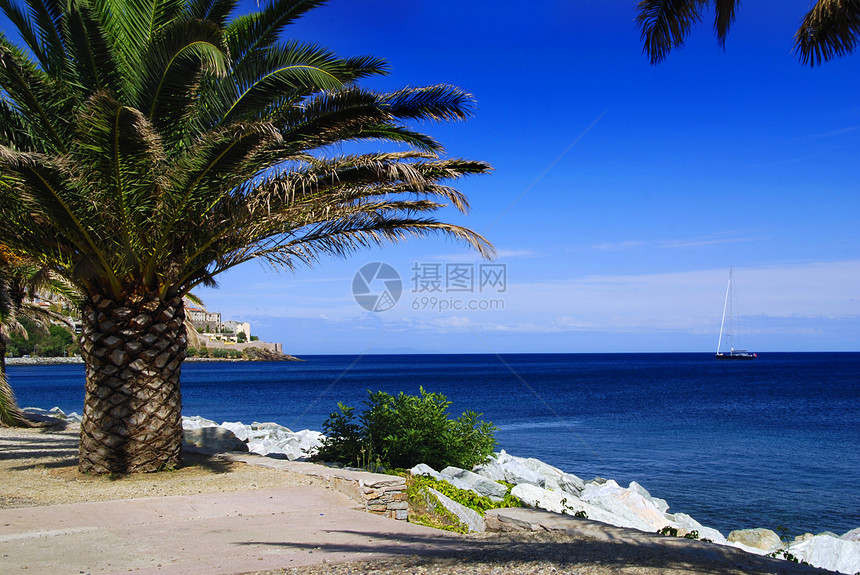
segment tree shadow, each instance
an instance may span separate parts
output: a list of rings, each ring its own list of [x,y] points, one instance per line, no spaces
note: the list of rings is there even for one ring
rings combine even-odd
[[[224,474],[230,472],[236,465],[236,463],[224,457],[215,454],[211,454],[188,451],[183,451],[182,462],[181,468],[194,467],[198,467],[206,470],[214,474]]]
[[[10,437],[0,436],[0,460],[36,460],[32,463],[10,469],[22,470],[40,467],[61,467],[67,465],[69,460],[77,462],[79,440],[76,436],[51,434],[47,432],[38,432],[30,436],[22,437]]]
[[[832,573],[825,570],[746,553],[738,549],[699,541],[681,540],[643,533],[643,537],[631,538],[610,533],[599,540],[547,532],[495,533],[478,536],[458,536],[435,534],[389,534],[372,531],[330,530],[326,534],[354,536],[367,542],[345,544],[322,541],[308,542],[241,542],[236,545],[264,545],[311,551],[318,550],[333,553],[373,553],[403,558],[413,567],[450,564],[454,568],[471,564],[520,562],[531,563],[551,563],[560,569],[569,570],[578,566],[598,564],[608,570],[639,568],[707,575],[806,575]]]

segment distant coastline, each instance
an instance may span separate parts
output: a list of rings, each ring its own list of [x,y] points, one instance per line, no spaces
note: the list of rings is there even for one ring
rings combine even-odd
[[[66,365],[83,364],[84,362],[81,356],[73,356],[71,357],[33,357],[29,358],[15,357],[4,359],[7,366],[19,366],[60,365]],[[263,359],[227,358],[186,358],[184,362],[220,362],[235,363],[248,362],[271,361],[305,361],[289,354],[282,354],[282,357],[274,357]]]

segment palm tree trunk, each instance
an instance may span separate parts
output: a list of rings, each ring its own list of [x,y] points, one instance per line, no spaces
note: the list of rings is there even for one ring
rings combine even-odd
[[[81,338],[81,352],[86,365],[86,391],[81,433],[79,468],[82,472],[109,473],[151,472],[178,467],[181,463],[182,432],[181,419],[180,369],[186,354],[187,345],[183,303],[180,297],[161,299],[155,296],[124,301],[115,301],[95,295],[83,305],[83,332]]]

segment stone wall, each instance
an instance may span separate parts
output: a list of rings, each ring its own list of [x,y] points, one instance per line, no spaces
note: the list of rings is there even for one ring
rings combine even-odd
[[[200,343],[201,347],[206,347],[210,349],[225,349],[241,351],[251,348],[258,348],[278,353],[282,353],[282,343],[274,343],[257,341],[253,341],[242,343],[232,343],[228,344],[220,340],[212,340],[200,336]]]
[[[360,504],[364,505],[365,511],[397,520],[407,520],[408,514],[408,503],[405,479],[397,476],[388,476],[377,474],[361,473],[361,475],[376,475],[372,478],[358,477],[352,474],[342,474],[338,473],[331,477],[332,487]]]

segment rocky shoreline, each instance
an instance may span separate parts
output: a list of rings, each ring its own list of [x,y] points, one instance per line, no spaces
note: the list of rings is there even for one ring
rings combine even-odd
[[[703,525],[685,513],[669,513],[670,505],[664,500],[653,496],[636,481],[625,488],[614,481],[599,478],[585,480],[536,459],[513,456],[501,450],[487,463],[469,470],[450,467],[438,471],[427,465],[418,465],[410,471],[415,475],[426,475],[479,495],[498,499],[508,490],[500,481],[515,485],[510,492],[527,506],[560,514],[586,518],[613,526],[702,540],[737,548],[750,553],[806,562],[811,565],[850,575],[860,572],[860,527],[842,535],[830,533],[800,535],[792,541],[784,541],[772,530],[760,528],[733,531],[726,536],[717,530]],[[281,459],[302,460],[319,445],[324,436],[319,432],[308,430],[294,432],[275,423],[265,423],[217,422],[197,416],[182,418],[186,442],[221,451],[244,451]],[[471,531],[483,531],[483,518],[471,515],[469,509],[452,506],[453,511]],[[50,411],[27,409],[28,414],[43,417],[54,417],[71,422],[79,421],[79,414],[63,414],[57,407]]]

